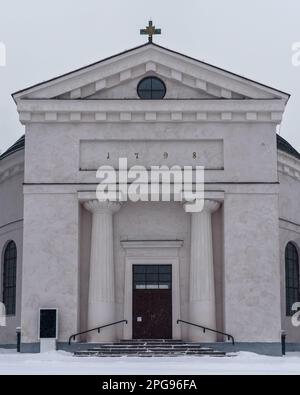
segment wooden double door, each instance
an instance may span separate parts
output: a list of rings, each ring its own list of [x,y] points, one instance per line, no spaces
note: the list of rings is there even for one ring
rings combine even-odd
[[[172,265],[133,265],[133,339],[172,339]]]

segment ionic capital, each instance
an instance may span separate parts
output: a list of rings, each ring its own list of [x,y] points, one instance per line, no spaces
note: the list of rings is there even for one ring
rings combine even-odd
[[[119,211],[121,207],[121,203],[117,202],[108,201],[90,200],[84,204],[84,207],[89,211],[93,213],[104,212],[108,212],[112,214],[113,214]]]

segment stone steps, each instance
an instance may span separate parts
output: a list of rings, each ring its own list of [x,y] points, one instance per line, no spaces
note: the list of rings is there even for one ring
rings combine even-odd
[[[159,349],[155,350],[147,349],[143,350],[137,349],[133,349],[129,350],[129,349],[124,350],[116,349],[112,350],[108,349],[104,350],[98,349],[97,350],[77,351],[75,354],[78,356],[90,356],[102,354],[114,354],[118,355],[141,354],[149,353],[156,354],[169,354],[167,355],[174,354],[190,354],[213,355],[225,355],[225,353],[212,350],[208,351],[204,351],[200,349],[196,350],[188,350],[190,349],[183,350],[179,350]]]
[[[178,340],[148,340],[123,340],[112,343],[103,343],[96,347],[85,350],[75,352],[74,355],[78,357],[120,357],[124,356],[133,357],[167,357],[192,356],[203,356],[222,357],[227,356],[225,352],[216,351],[211,348],[204,347],[199,343],[185,342]]]
[[[205,343],[188,341],[178,340],[165,340],[159,341],[161,340],[155,340],[151,339],[149,340],[135,340],[137,341],[129,340],[120,340],[116,342],[111,342],[111,344],[139,344],[137,343],[148,344],[172,344],[176,345],[177,344],[184,344],[205,345]],[[102,343],[105,344],[110,344],[108,343]]]
[[[175,344],[155,343],[157,344],[149,343],[133,344],[129,345],[127,344],[115,343],[109,344],[103,343],[98,346],[94,347],[93,348],[93,349],[98,348],[102,348],[106,347],[107,348],[130,348],[135,347],[139,348],[139,347],[143,348],[147,347],[148,348],[150,347],[155,348],[159,347],[174,348],[182,348],[193,347],[197,348],[201,347],[201,349],[211,350],[211,348],[209,347],[202,347],[202,345],[197,343],[189,343]]]

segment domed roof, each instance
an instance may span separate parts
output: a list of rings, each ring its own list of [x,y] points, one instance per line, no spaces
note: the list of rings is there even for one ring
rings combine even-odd
[[[25,135],[24,135],[18,140],[9,148],[1,155],[0,156],[0,161],[5,158],[16,152],[24,149],[25,147]]]
[[[283,138],[279,135],[277,135],[277,146],[278,150],[282,151],[300,160],[300,153],[289,143]]]

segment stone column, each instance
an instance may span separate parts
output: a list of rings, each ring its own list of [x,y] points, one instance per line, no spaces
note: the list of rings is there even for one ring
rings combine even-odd
[[[215,294],[214,276],[213,255],[212,232],[211,216],[219,207],[219,203],[215,201],[205,200],[203,211],[191,213],[191,243],[190,278],[189,311],[189,322],[199,324],[216,330],[216,317]],[[204,334],[201,330],[195,327],[189,327],[189,337],[191,341],[216,342],[216,334],[208,332]]]
[[[90,269],[89,291],[88,306],[88,319],[87,328],[90,329],[111,323],[115,321],[115,281],[113,251],[113,214],[119,210],[121,206],[119,203],[104,201],[93,200],[84,204],[85,208],[93,213],[92,226]],[[88,342],[102,342],[115,340],[115,327],[110,327],[102,330],[99,335],[97,331],[91,332],[88,338]]]

